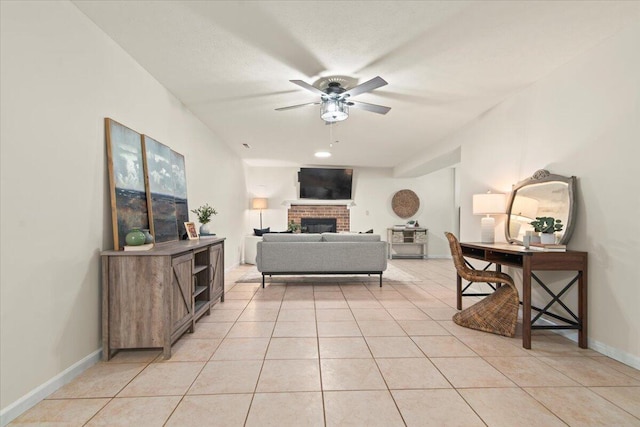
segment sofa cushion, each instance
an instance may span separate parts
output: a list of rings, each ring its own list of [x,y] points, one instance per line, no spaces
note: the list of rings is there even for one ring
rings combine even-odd
[[[362,234],[340,233],[322,233],[322,240],[326,242],[366,242],[379,241],[381,240],[380,235],[372,234]]]
[[[291,234],[286,233],[278,234],[273,233],[263,234],[263,241],[266,242],[322,242],[322,234],[311,233]]]
[[[256,264],[259,272],[285,272],[289,273],[300,272],[312,272],[316,273],[325,272],[373,272],[387,270],[387,243],[382,241],[374,242],[257,242],[257,251]]]

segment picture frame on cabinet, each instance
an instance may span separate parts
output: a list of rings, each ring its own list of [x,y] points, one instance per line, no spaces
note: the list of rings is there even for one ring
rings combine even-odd
[[[198,235],[196,227],[194,222],[184,222],[184,224],[189,240],[196,240],[198,239]]]

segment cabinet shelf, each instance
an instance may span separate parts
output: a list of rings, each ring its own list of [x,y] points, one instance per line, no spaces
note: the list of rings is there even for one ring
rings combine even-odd
[[[203,292],[207,290],[207,286],[196,286],[195,289],[194,294],[194,298],[198,296],[203,293]]]
[[[208,267],[208,265],[195,265],[194,268],[193,273],[194,275],[206,270]]]
[[[195,303],[194,314],[196,318],[200,317],[201,311],[203,311],[208,308],[208,305],[209,301],[205,300],[196,300]]]

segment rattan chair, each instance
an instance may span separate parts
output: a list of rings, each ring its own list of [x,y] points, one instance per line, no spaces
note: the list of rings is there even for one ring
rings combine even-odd
[[[458,275],[464,279],[473,282],[482,282],[501,283],[505,285],[496,289],[496,291],[475,304],[455,314],[452,319],[458,325],[469,328],[510,337],[515,335],[519,305],[519,295],[512,278],[508,275],[501,272],[476,270],[468,267],[465,263],[460,245],[456,237],[452,233],[444,232],[450,244],[451,253]]]

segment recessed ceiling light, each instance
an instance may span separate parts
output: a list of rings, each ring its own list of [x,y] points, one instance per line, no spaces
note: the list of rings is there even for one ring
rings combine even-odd
[[[326,158],[331,157],[331,153],[327,151],[319,151],[314,154],[314,156],[320,158]]]

